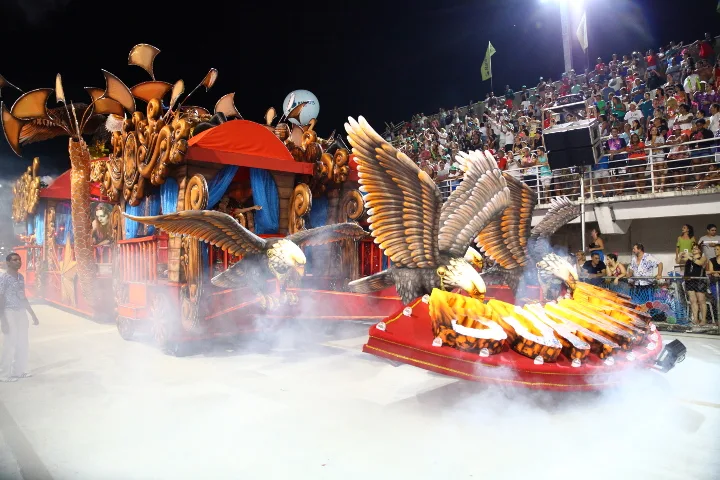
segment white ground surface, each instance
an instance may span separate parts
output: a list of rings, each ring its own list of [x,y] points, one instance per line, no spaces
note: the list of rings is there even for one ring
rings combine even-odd
[[[720,479],[720,340],[682,337],[689,350],[688,359],[667,375],[650,372],[635,374],[625,388],[600,394],[541,394],[487,387],[434,374],[409,366],[395,366],[359,351],[366,338],[367,326],[345,325],[330,332],[315,324],[276,332],[275,341],[252,338],[235,345],[219,342],[187,358],[170,358],[143,343],[121,341],[113,326],[101,325],[46,306],[36,306],[42,325],[31,329],[31,366],[35,377],[0,386],[0,478],[19,479],[364,479],[673,479]]]

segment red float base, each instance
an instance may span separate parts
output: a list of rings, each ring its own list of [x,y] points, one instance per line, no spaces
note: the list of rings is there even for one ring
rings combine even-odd
[[[446,346],[436,347],[432,345],[434,338],[427,304],[418,299],[411,304],[412,316],[404,316],[401,309],[384,320],[385,331],[378,329],[376,325],[370,328],[368,341],[362,351],[381,357],[467,380],[534,389],[564,391],[588,391],[604,389],[622,384],[627,377],[624,373],[633,368],[650,368],[662,348],[662,340],[659,333],[655,348],[636,347],[633,351],[636,360],[630,361],[625,358],[626,354],[616,355],[614,365],[609,366],[592,353],[588,356],[580,367],[572,367],[570,362],[561,354],[557,362],[536,365],[533,360],[508,349],[500,354],[481,357],[476,353],[465,352]]]

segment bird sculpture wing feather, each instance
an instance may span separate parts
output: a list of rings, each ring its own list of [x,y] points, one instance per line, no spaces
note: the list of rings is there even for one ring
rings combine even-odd
[[[428,268],[438,266],[438,247],[439,221],[442,198],[437,187],[428,174],[420,169],[411,159],[393,147],[374,131],[362,116],[357,119],[349,118],[345,126],[358,166],[359,181],[368,210],[371,234],[375,241],[395,265],[410,268]]]
[[[68,109],[64,106],[46,110],[48,113],[48,118],[38,118],[30,120],[23,126],[20,132],[20,144],[23,145],[48,140],[63,135],[67,135],[67,131],[62,127],[65,126],[72,130],[75,123],[74,118],[68,118]],[[105,116],[97,114],[92,114],[87,124],[85,125],[84,134],[90,134],[95,133],[99,124],[103,123]],[[81,103],[75,105],[78,122],[82,120],[88,105]]]
[[[581,207],[577,204],[573,204],[571,200],[567,196],[552,198],[550,207],[548,211],[540,222],[531,230],[531,237],[548,237],[555,233],[560,228],[580,215],[581,211]]]
[[[550,243],[550,236],[560,228],[580,215],[581,211],[581,206],[572,203],[568,197],[556,197],[551,200],[551,204],[549,209],[541,221],[532,230],[528,248],[530,254],[536,262],[551,252]]]
[[[490,221],[508,206],[510,199],[510,192],[493,156],[489,152],[476,151],[468,153],[462,152],[456,157],[465,173],[462,182],[452,193],[443,206],[440,218],[439,250],[453,257],[463,257],[471,243]]]
[[[258,254],[266,250],[266,241],[245,228],[233,218],[225,213],[214,211],[206,211],[188,210],[166,215],[139,217],[124,214],[127,218],[144,224],[153,225],[169,233],[186,235],[218,247],[234,255]]]
[[[290,235],[286,238],[300,247],[323,245],[329,243],[348,239],[353,240],[358,240],[364,238],[367,234],[364,229],[357,224],[349,222],[345,223],[328,225],[307,230],[302,230]]]
[[[350,282],[348,286],[351,292],[356,293],[373,293],[395,285],[394,281],[391,274],[387,269],[378,273]]]
[[[501,215],[489,223],[477,236],[475,240],[484,253],[504,268],[511,269],[526,266],[528,259],[527,244],[531,226],[533,210],[537,202],[537,194],[525,184],[507,174],[504,174],[510,193],[510,204],[503,210]]]

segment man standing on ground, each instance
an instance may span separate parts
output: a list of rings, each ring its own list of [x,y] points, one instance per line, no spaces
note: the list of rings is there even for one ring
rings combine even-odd
[[[11,253],[6,257],[7,269],[5,273],[0,274],[0,319],[3,336],[2,359],[0,365],[0,381],[7,382],[13,382],[20,378],[26,378],[32,376],[27,370],[28,348],[28,314],[32,317],[34,325],[39,325],[38,319],[26,298],[24,276],[18,272],[23,262],[17,253]]]

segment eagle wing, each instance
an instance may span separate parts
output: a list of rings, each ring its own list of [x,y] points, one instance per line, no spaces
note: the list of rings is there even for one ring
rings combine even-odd
[[[439,250],[453,257],[463,257],[474,238],[496,216],[506,208],[510,200],[510,192],[493,156],[489,152],[476,151],[468,153],[461,152],[456,158],[465,172],[462,182],[452,193],[442,208],[440,219]]]
[[[527,245],[531,226],[533,210],[537,202],[537,194],[525,184],[509,175],[504,173],[510,193],[510,204],[502,212],[500,216],[489,223],[477,236],[475,240],[484,253],[504,268],[511,269],[526,266],[528,259]]]
[[[328,225],[307,230],[302,230],[290,235],[286,238],[300,247],[323,245],[329,243],[348,239],[353,240],[358,240],[364,238],[367,234],[364,229],[357,224],[349,222],[345,223]]]
[[[580,205],[573,204],[567,196],[552,198],[550,208],[541,221],[532,229],[530,240],[529,251],[532,257],[537,261],[546,255],[551,252],[549,241],[550,236],[556,232],[559,228],[573,220],[582,213]]]
[[[206,211],[188,210],[170,214],[157,216],[139,217],[123,214],[127,218],[144,224],[153,225],[169,233],[186,235],[216,246],[234,255],[258,254],[266,250],[266,241],[245,228],[233,218],[225,213],[214,211]]]
[[[531,230],[531,237],[535,238],[540,237],[548,237],[555,233],[560,228],[580,215],[581,211],[580,205],[573,204],[571,200],[566,196],[553,198],[548,211],[540,222]]]
[[[361,115],[357,120],[349,118],[345,128],[358,164],[359,181],[368,210],[371,234],[375,241],[395,265],[410,268],[426,268],[438,266],[438,245],[439,222],[442,199],[439,190],[428,174],[420,169],[412,160],[381,138]]]

